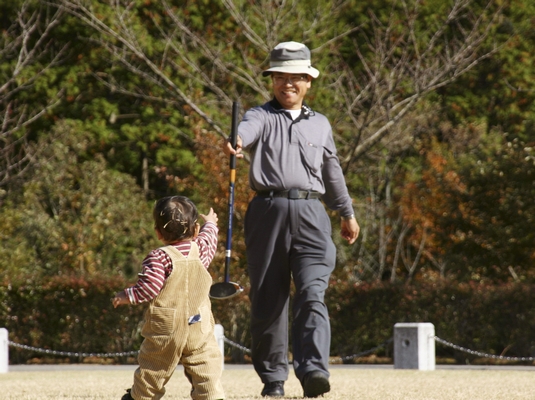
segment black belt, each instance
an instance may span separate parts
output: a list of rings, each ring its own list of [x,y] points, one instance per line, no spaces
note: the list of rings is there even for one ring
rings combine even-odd
[[[255,195],[262,197],[279,197],[291,199],[319,199],[322,194],[316,191],[311,191],[295,189],[289,189],[291,190],[275,191],[258,191]]]

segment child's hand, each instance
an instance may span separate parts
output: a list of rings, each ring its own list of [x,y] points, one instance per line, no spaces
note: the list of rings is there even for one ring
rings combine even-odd
[[[112,301],[114,308],[117,308],[117,306],[122,305],[126,305],[130,304],[130,302],[124,291],[120,292],[118,292],[112,300]]]
[[[199,215],[207,222],[212,222],[217,225],[218,219],[217,215],[213,210],[213,208],[210,208],[210,210],[208,214],[207,215],[201,214]]]

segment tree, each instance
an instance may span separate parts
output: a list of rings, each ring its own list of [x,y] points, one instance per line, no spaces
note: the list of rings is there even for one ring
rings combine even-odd
[[[503,42],[494,42],[492,38],[503,9],[492,0],[482,3],[470,0],[457,0],[447,5],[439,1],[387,1],[372,5],[354,2],[323,1],[307,2],[287,1],[276,4],[270,1],[245,2],[232,0],[195,2],[115,2],[108,4],[78,0],[60,0],[60,6],[93,29],[95,34],[88,39],[107,49],[110,55],[110,65],[116,66],[103,73],[95,72],[114,92],[155,104],[171,104],[182,112],[189,129],[212,131],[221,136],[227,137],[231,102],[238,98],[244,108],[268,100],[270,95],[259,74],[267,66],[270,50],[276,43],[286,40],[304,41],[312,50],[314,63],[323,71],[319,83],[313,85],[309,101],[313,107],[325,112],[331,121],[351,192],[358,198],[366,198],[365,185],[359,177],[382,163],[382,157],[395,164],[411,149],[421,100],[438,89],[449,85],[495,53]],[[411,255],[387,244],[395,238],[402,239],[405,224],[387,225],[400,219],[388,208],[395,205],[389,204],[384,207],[369,207],[370,213],[359,215],[368,242],[348,252],[340,243],[340,260],[350,259],[367,262],[377,280],[381,278],[393,251],[406,263],[412,274],[424,248]],[[372,249],[378,236],[384,239],[377,250]],[[378,181],[372,181],[369,187],[386,188]],[[363,254],[369,254],[368,262],[361,258]],[[373,221],[384,221],[377,226]]]
[[[337,119],[349,127],[339,131],[345,157],[343,161],[346,171],[351,171],[355,161],[369,154],[371,149],[387,148],[390,152],[398,153],[412,143],[407,138],[415,127],[408,117],[414,111],[417,103],[432,93],[451,84],[498,51],[506,38],[499,42],[491,39],[499,24],[499,17],[503,11],[503,6],[496,5],[494,1],[484,2],[483,7],[471,0],[456,0],[450,4],[440,2],[400,1],[386,2],[384,9],[368,10],[369,18],[351,39],[351,47],[347,44],[338,48],[340,61],[329,70],[329,76],[334,78],[332,84],[338,96],[337,103],[341,105]]]
[[[531,50],[535,41],[535,36],[532,26],[532,19],[535,14],[535,3],[518,0],[510,0],[502,18],[502,22],[496,32],[497,36],[510,37],[505,46],[491,58],[484,61],[480,66],[461,77],[454,83],[439,90],[439,103],[446,113],[445,117],[455,125],[485,121],[488,132],[496,128],[508,133],[508,141],[516,138],[528,142],[533,141],[533,113],[535,109],[535,91],[533,87],[535,77],[532,66],[535,61]]]
[[[535,242],[532,226],[535,219],[535,210],[531,200],[535,194],[534,178],[535,172],[535,151],[517,138],[511,142],[501,139],[497,134],[488,135],[483,132],[483,145],[455,157],[444,144],[435,143],[426,153],[426,161],[417,179],[412,178],[410,183],[405,186],[403,200],[406,211],[419,226],[427,227],[429,233],[428,260],[447,266],[447,272],[451,278],[463,281],[489,281],[493,283],[511,281],[532,281],[535,277],[533,269],[535,254],[532,250]],[[415,237],[422,237],[421,229],[413,233]]]
[[[269,50],[280,40],[300,40],[312,48],[314,64],[322,70],[320,80],[314,83],[309,100],[312,107],[324,112],[331,120],[351,194],[361,200],[357,205],[364,238],[351,250],[338,242],[340,261],[350,260],[356,272],[361,267],[376,279],[386,279],[391,264],[404,264],[410,277],[415,274],[417,264],[428,251],[422,236],[414,242],[412,233],[421,229],[406,219],[398,205],[400,188],[394,185],[404,173],[408,157],[414,156],[414,145],[419,135],[427,135],[419,128],[432,104],[421,101],[467,75],[496,53],[510,33],[494,35],[501,26],[498,18],[505,10],[494,1],[457,0],[449,4],[439,1],[379,1],[371,5],[352,1],[274,2],[265,0],[252,2],[205,0],[201,2],[151,1],[123,1],[105,2],[74,0],[54,0],[58,11],[68,14],[69,37],[76,37],[79,45],[70,55],[81,61],[70,71],[69,79],[86,79],[85,86],[71,89],[57,118],[73,117],[83,120],[83,129],[95,136],[86,152],[86,159],[102,153],[112,168],[135,175],[149,198],[178,190],[195,198],[199,185],[217,181],[209,188],[221,190],[213,198],[224,199],[226,176],[220,172],[221,156],[216,138],[228,134],[231,101],[239,98],[243,109],[269,99],[269,90],[259,74],[267,66]],[[390,268],[390,279],[396,279],[396,268]],[[238,200],[247,202],[247,192]]]
[[[269,93],[258,76],[266,64],[270,49],[288,36],[318,45],[312,48],[316,64],[328,66],[325,74],[338,96],[327,96],[327,100],[342,104],[342,116],[335,118],[335,128],[349,143],[345,161],[348,166],[385,137],[399,136],[401,131],[392,130],[421,98],[433,91],[449,84],[495,52],[498,47],[485,48],[486,40],[495,28],[502,9],[491,0],[482,9],[473,0],[456,0],[450,8],[438,7],[433,1],[426,9],[417,1],[404,1],[385,2],[392,9],[385,19],[376,15],[379,10],[367,9],[369,16],[360,26],[352,26],[352,22],[333,24],[333,16],[345,21],[355,15],[350,8],[363,9],[352,3],[318,2],[304,6],[295,1],[284,2],[279,5],[266,1],[243,4],[237,1],[174,4],[170,1],[137,3],[131,2],[115,2],[109,5],[72,0],[61,0],[61,7],[86,23],[97,32],[96,41],[109,50],[112,60],[119,62],[132,73],[161,89],[157,96],[153,96],[112,76],[108,77],[106,84],[125,94],[165,102],[174,101],[204,120],[214,130],[225,137],[226,115],[234,98],[239,97],[249,104],[268,99]],[[283,27],[297,18],[302,31],[296,34],[295,23],[290,29]],[[327,14],[330,18],[317,18]]]
[[[53,135],[38,142],[41,151],[31,172],[31,177],[23,187],[20,198],[11,197],[11,201],[18,201],[17,206],[3,207],[1,215],[1,270],[3,279],[11,279],[39,277],[44,274],[86,276],[122,274],[130,278],[139,271],[142,259],[149,250],[157,245],[153,232],[151,210],[145,199],[141,190],[130,176],[107,168],[104,158],[97,156],[90,160],[84,159],[92,138],[80,128],[80,123],[68,121],[56,125]]]
[[[28,130],[28,126],[45,115],[61,101],[64,92],[52,83],[55,79],[52,69],[61,62],[67,48],[68,44],[58,47],[54,39],[55,29],[63,22],[64,10],[48,6],[43,2],[32,0],[10,2],[2,5],[0,9],[6,28],[0,38],[0,56],[2,66],[0,73],[0,187],[7,187],[28,170],[36,156],[39,149],[32,145],[36,137]]]

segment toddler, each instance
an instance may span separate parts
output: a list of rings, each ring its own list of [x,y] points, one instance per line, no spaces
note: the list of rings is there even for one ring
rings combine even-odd
[[[138,358],[139,366],[135,372],[133,385],[121,400],[158,400],[165,394],[165,385],[171,377],[179,362],[183,365],[185,374],[192,386],[191,397],[196,400],[209,400],[224,399],[224,392],[220,381],[222,373],[222,355],[214,335],[214,323],[209,296],[212,279],[207,269],[217,250],[218,219],[212,208],[207,215],[200,214],[206,223],[201,227],[198,222],[198,212],[192,201],[182,196],[172,196],[159,199],[153,210],[156,235],[165,246],[151,251],[143,262],[143,268],[136,285],[116,294],[112,301],[114,306],[150,302],[144,318],[144,323],[141,333],[144,338]]]

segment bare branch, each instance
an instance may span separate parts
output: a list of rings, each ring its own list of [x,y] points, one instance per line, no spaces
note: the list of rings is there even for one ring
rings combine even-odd
[[[349,139],[343,159],[345,172],[349,171],[354,161],[366,154],[374,147],[405,133],[400,129],[394,129],[415,107],[418,102],[428,94],[451,83],[499,50],[498,44],[489,49],[484,49],[503,7],[492,8],[495,0],[489,0],[482,13],[475,13],[473,0],[455,0],[441,22],[423,32],[418,26],[420,18],[420,5],[418,1],[400,0],[406,22],[403,30],[399,29],[399,17],[394,9],[385,25],[375,14],[370,13],[372,37],[365,36],[365,26],[360,31],[365,41],[354,41],[355,53],[360,60],[360,73],[340,62],[340,73],[332,82],[345,106],[345,119],[353,124],[353,132],[347,134]],[[353,88],[360,88],[359,93]]]
[[[397,267],[402,251],[402,247],[404,242],[405,237],[411,227],[410,223],[405,223],[398,237],[394,254],[394,258],[392,266],[390,282],[394,283],[396,279],[396,275]]]
[[[20,100],[19,93],[32,90],[37,82],[53,67],[58,65],[62,60],[69,45],[67,44],[54,53],[52,49],[54,29],[61,23],[64,14],[63,10],[51,9],[37,5],[30,1],[25,1],[21,6],[17,17],[4,33],[0,48],[0,53],[6,64],[12,68],[3,72],[1,76],[3,82],[0,88],[0,187],[8,185],[27,171],[39,150],[30,144],[27,138],[26,128],[60,103],[64,93],[60,89],[55,95],[48,98],[43,98],[42,104],[34,103],[31,108]],[[39,64],[39,69],[34,71],[35,64]]]
[[[196,103],[178,87],[172,79],[157,65],[147,55],[139,44],[135,34],[131,31],[130,26],[126,23],[128,8],[122,8],[116,3],[115,14],[120,17],[117,20],[120,24],[121,31],[117,31],[98,18],[90,9],[85,6],[81,0],[68,1],[66,0],[61,3],[65,10],[79,18],[87,24],[106,37],[109,37],[122,44],[126,50],[143,62],[148,68],[151,74],[139,68],[134,67],[121,50],[122,50],[110,42],[106,42],[107,47],[111,50],[113,55],[118,58],[133,72],[141,75],[146,79],[150,79],[151,81],[168,90],[167,87],[185,103],[189,106],[211,126],[216,131],[224,137],[224,132],[215,121],[202,111]],[[155,80],[156,76],[162,82]]]
[[[427,241],[427,231],[425,228],[418,248],[418,251],[411,265],[409,266],[407,265],[408,263],[408,258],[404,258],[405,263],[406,261],[406,265],[408,272],[408,276],[407,280],[409,283],[412,279],[417,266],[418,266],[419,261],[424,250],[426,239]],[[403,252],[402,255],[403,257]]]
[[[262,50],[266,53],[270,53],[270,46],[254,31],[243,17],[238,11],[233,0],[223,0],[223,3],[226,7],[231,13],[233,17],[237,22],[243,29],[244,34],[251,42],[255,46]],[[280,7],[281,10],[285,7]]]

